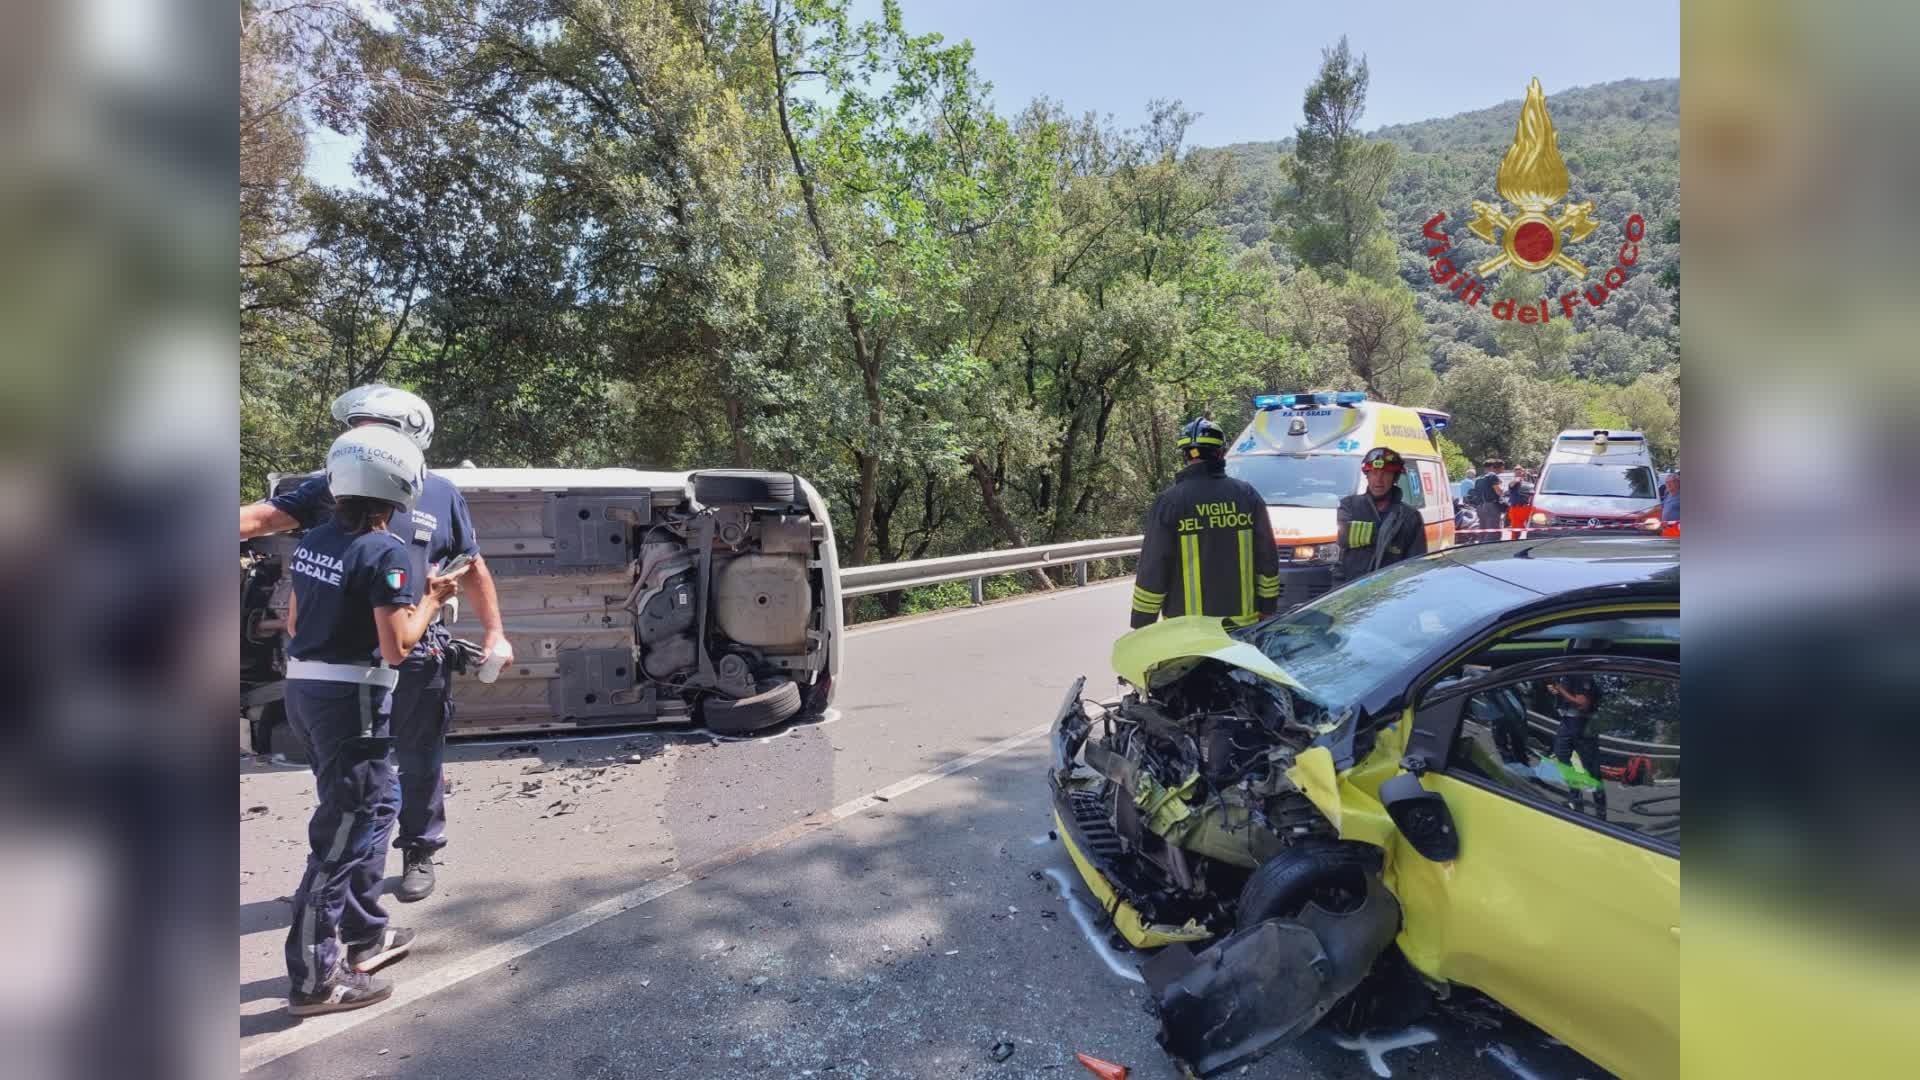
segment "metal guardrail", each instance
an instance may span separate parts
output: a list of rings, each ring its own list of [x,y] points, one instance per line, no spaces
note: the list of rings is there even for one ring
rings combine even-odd
[[[1092,560],[1136,556],[1142,548],[1143,535],[1076,541],[1048,545],[843,569],[840,574],[841,590],[844,597],[855,597],[970,579],[974,605],[984,604],[984,582],[987,577],[1028,570],[1073,565],[1076,569],[1077,584],[1088,584],[1088,565]]]

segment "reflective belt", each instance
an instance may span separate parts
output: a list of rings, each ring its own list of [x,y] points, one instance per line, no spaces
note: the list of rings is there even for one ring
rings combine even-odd
[[[286,678],[331,682],[339,682],[392,689],[397,685],[398,671],[383,665],[359,665],[329,663],[288,658]]]
[[[1203,614],[1202,587],[1198,535],[1190,533],[1180,536],[1181,548],[1183,598],[1183,615]]]

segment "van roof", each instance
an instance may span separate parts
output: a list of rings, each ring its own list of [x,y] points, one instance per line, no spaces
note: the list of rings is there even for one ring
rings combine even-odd
[[[1384,446],[1406,455],[1432,458],[1438,453],[1428,433],[1431,427],[1444,425],[1448,415],[1434,410],[1421,410],[1375,401],[1349,401],[1293,405],[1294,396],[1284,399],[1256,398],[1257,408],[1252,421],[1229,446],[1229,455],[1323,453],[1360,455],[1377,446]]]
[[[1564,429],[1555,439],[1548,453],[1547,462],[1598,459],[1642,461],[1651,462],[1651,452],[1643,433],[1628,429]]]

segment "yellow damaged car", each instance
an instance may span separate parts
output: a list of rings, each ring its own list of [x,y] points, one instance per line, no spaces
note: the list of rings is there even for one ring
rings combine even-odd
[[[1673,540],[1588,534],[1450,549],[1386,568],[1291,612],[1238,631],[1201,616],[1169,620],[1128,634],[1115,645],[1113,666],[1132,690],[1113,706],[1086,701],[1076,681],[1055,723],[1050,779],[1057,828],[1084,880],[1129,943],[1155,952],[1143,968],[1161,1026],[1159,1043],[1189,1071],[1207,1077],[1240,1065],[1331,1017],[1350,1029],[1404,1024],[1450,984],[1475,988],[1623,1078],[1678,1076],[1680,871],[1679,544]]]

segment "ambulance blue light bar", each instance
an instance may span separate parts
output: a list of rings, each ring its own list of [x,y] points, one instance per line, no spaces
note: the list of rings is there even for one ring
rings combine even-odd
[[[1365,392],[1343,392],[1335,393],[1322,392],[1316,393],[1256,396],[1252,401],[1257,410],[1267,410],[1331,406],[1336,405],[1349,406],[1363,402],[1367,399]]]

